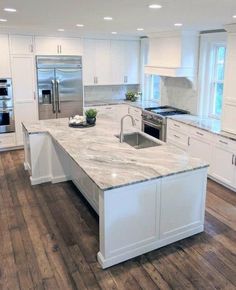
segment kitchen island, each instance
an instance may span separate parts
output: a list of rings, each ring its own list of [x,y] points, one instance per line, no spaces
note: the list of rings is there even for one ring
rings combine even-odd
[[[32,185],[48,182],[59,182],[71,180],[99,215],[99,232],[100,248],[97,255],[99,263],[105,268],[139,255],[201,232],[204,230],[205,197],[206,192],[207,170],[208,165],[197,158],[193,158],[176,147],[159,142],[161,146],[137,149],[125,143],[121,143],[115,135],[119,134],[120,126],[119,120],[115,121],[108,116],[103,115],[97,119],[97,126],[90,128],[76,129],[68,127],[68,119],[47,120],[23,125],[25,156],[25,169],[29,171]],[[127,131],[131,132],[135,129],[130,127]]]

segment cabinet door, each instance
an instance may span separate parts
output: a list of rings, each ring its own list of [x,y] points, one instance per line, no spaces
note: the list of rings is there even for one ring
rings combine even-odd
[[[58,38],[50,37],[36,37],[35,40],[35,54],[38,55],[55,55],[59,54],[59,45],[60,41]]]
[[[83,77],[84,85],[88,85],[87,86],[96,84],[95,78],[96,74],[96,67],[95,54],[95,50],[96,40],[90,39],[85,39],[84,42],[84,48],[83,67]]]
[[[201,140],[197,138],[193,137],[190,138],[189,147],[189,152],[192,157],[195,157],[200,159],[210,164],[211,166],[212,152],[212,145],[206,141],[205,140]],[[209,172],[211,169],[210,167]]]
[[[108,40],[96,40],[95,45],[95,51],[96,71],[96,84],[99,85],[107,85],[111,84],[111,70],[110,45],[110,41]]]
[[[60,48],[60,54],[65,55],[74,55],[72,56],[82,55],[82,40],[79,38],[62,38],[61,40],[60,38],[60,43],[59,43],[61,47]]]
[[[232,151],[228,150],[225,149],[218,146],[214,146],[213,151],[213,156],[211,166],[211,170],[210,175],[215,178],[224,183],[232,186],[234,185],[235,173],[234,157],[235,157]]]
[[[124,41],[121,41],[111,40],[111,83],[115,85],[116,84],[124,84],[125,82],[125,46]]]
[[[0,35],[0,78],[7,78],[11,77],[10,63],[9,50],[9,45],[8,36],[6,35]]]
[[[139,58],[140,48],[140,42],[138,41],[126,41],[125,43],[124,41],[125,48],[124,53],[125,51],[125,74],[124,79],[125,83],[132,84],[138,84],[139,82],[139,62],[140,56]]]
[[[35,95],[35,83],[34,56],[12,56],[11,60],[12,68],[13,85],[14,97],[14,105],[16,128],[16,137],[17,145],[22,145],[23,143],[22,125],[21,123],[25,121],[28,122],[34,121],[38,119],[37,106]],[[22,68],[24,68],[24,72],[22,75]]]
[[[25,54],[30,54],[30,55],[34,53],[33,41],[33,37],[31,36],[13,35],[11,35],[10,38],[10,50],[11,54],[16,54],[20,55]]]

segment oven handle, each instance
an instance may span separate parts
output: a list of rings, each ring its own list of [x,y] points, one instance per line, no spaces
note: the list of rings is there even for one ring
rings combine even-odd
[[[149,125],[150,126],[154,128],[158,128],[156,129],[162,128],[162,125],[157,125],[153,123],[143,120],[143,124]]]
[[[4,109],[0,108],[0,113],[6,113],[14,111],[13,110],[13,108]]]

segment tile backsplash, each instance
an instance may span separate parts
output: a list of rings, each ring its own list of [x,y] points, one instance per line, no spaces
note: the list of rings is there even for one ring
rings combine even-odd
[[[191,114],[197,115],[198,111],[198,96],[197,92],[193,86],[192,82],[186,78],[161,77],[161,104],[164,105],[168,105],[172,106],[189,111],[190,111]]]
[[[85,106],[90,104],[94,102],[95,103],[106,103],[124,100],[125,99],[125,95],[127,91],[132,91],[136,92],[139,91],[139,85],[112,85],[110,86],[85,86],[84,89],[84,100]]]

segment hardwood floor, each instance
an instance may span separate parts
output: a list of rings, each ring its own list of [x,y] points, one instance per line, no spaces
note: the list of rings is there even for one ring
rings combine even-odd
[[[236,194],[210,180],[208,184],[205,232],[203,233],[133,259],[103,271],[95,259],[99,248],[98,233],[98,217],[71,182],[56,184],[45,184],[32,187],[29,182],[29,178],[23,167],[23,150],[9,152],[0,153],[0,289],[16,290],[39,289],[61,290],[78,289],[149,289],[236,289]]]

